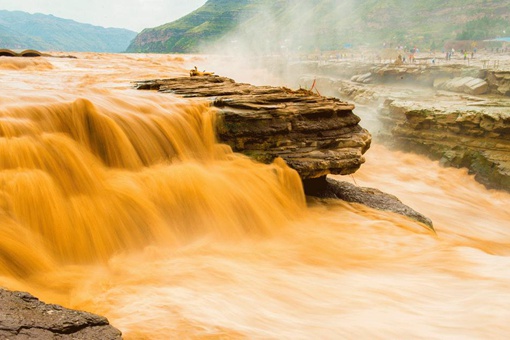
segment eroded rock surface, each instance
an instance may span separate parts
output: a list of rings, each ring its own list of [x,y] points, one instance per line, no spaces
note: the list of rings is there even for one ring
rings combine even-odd
[[[350,174],[355,172],[364,161],[363,155],[369,148],[371,141],[371,135],[359,125],[360,118],[353,113],[354,105],[343,102],[338,99],[322,97],[305,90],[294,91],[286,88],[266,86],[255,86],[236,82],[228,78],[208,76],[210,77],[186,77],[136,82],[136,89],[147,89],[176,94],[186,97],[200,97],[209,98],[218,111],[220,122],[218,129],[218,136],[221,142],[229,144],[234,151],[243,153],[259,161],[268,163],[279,157],[283,158],[289,166],[295,169],[303,179],[320,177],[329,174]]]
[[[110,325],[107,319],[101,316],[85,312],[71,310],[57,305],[46,304],[40,301],[35,297],[27,293],[21,292],[14,292],[6,290],[0,288],[0,339],[13,339],[20,340],[43,339],[107,340],[122,339],[120,331]]]
[[[451,79],[442,79],[434,82],[434,87],[445,90],[456,92],[478,95],[484,94],[488,92],[489,87],[488,82],[484,80],[479,78],[469,77],[458,77]]]
[[[327,198],[335,198],[367,205],[376,209],[392,211],[415,219],[432,229],[432,221],[405,205],[392,195],[385,194],[375,189],[359,188],[327,178],[328,174],[346,175],[355,172],[364,161],[362,154],[370,147],[371,135],[357,124],[361,121],[352,111],[354,106],[333,98],[326,98],[304,90],[294,91],[285,88],[269,87],[260,87],[244,84],[239,84],[230,79],[218,77],[194,77],[136,82],[138,89],[149,89],[178,94],[187,97],[209,97],[218,110],[223,123],[217,128],[220,140],[231,145],[234,150],[245,154],[260,161],[270,162],[276,157],[281,157],[301,175],[306,195]],[[318,83],[328,82],[326,77]]]

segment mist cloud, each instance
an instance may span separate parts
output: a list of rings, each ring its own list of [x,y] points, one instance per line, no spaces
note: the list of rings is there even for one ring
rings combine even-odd
[[[241,24],[233,33],[229,34],[214,46],[208,45],[203,46],[204,51],[212,51],[230,54],[256,56],[291,53],[308,52],[316,50],[332,50],[341,48],[344,44],[349,42],[350,26],[356,22],[354,15],[354,7],[355,1],[351,0],[307,1],[289,1],[282,0],[271,2],[258,2],[263,4],[259,5],[255,11],[249,13],[240,20]],[[321,18],[323,14],[327,12],[327,17]]]

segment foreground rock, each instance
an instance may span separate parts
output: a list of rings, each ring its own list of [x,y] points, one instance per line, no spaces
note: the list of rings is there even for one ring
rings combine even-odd
[[[336,99],[319,96],[305,90],[295,91],[281,87],[255,86],[235,82],[231,79],[221,77],[207,76],[205,77],[187,77],[136,82],[136,88],[154,90],[181,95],[185,97],[204,97],[210,99],[219,112],[220,122],[218,129],[218,136],[221,142],[228,144],[237,152],[243,153],[258,161],[269,163],[278,157],[283,158],[289,166],[295,169],[303,179],[320,177],[329,174],[339,174],[344,175],[354,173],[364,161],[363,155],[369,148],[371,141],[371,135],[359,125],[360,118],[353,113],[354,106]]]
[[[110,325],[106,318],[85,312],[70,310],[57,305],[49,305],[42,302],[28,293],[20,292],[12,292],[0,288],[0,339],[14,339],[18,340],[41,339],[67,339],[100,340],[121,339],[121,332]]]

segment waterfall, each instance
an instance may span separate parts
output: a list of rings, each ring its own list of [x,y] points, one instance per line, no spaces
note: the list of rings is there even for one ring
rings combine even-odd
[[[443,168],[422,156],[399,153],[375,144],[367,154],[367,162],[353,177],[358,185],[375,187],[396,196],[433,219],[438,235],[430,234],[416,222],[399,215],[339,201],[305,198],[298,174],[280,160],[268,165],[257,163],[215,140],[215,111],[207,103],[166,94],[132,91],[128,81],[173,74],[184,74],[188,64],[198,64],[199,57],[81,54],[77,60],[55,59],[21,69],[3,68],[0,96],[0,285],[9,289],[26,290],[45,301],[104,315],[130,339],[206,338],[323,339],[354,338],[503,338],[510,335],[510,272],[509,194],[485,189],[463,170]]]

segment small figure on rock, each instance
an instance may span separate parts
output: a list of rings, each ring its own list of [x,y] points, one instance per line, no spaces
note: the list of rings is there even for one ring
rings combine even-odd
[[[396,65],[400,65],[404,63],[403,62],[402,56],[400,53],[397,58],[397,59],[394,64]]]
[[[196,66],[195,65],[194,69],[190,70],[190,77],[199,76],[213,76],[214,74],[214,72],[205,72],[205,69],[203,72],[199,71],[198,70]]]

